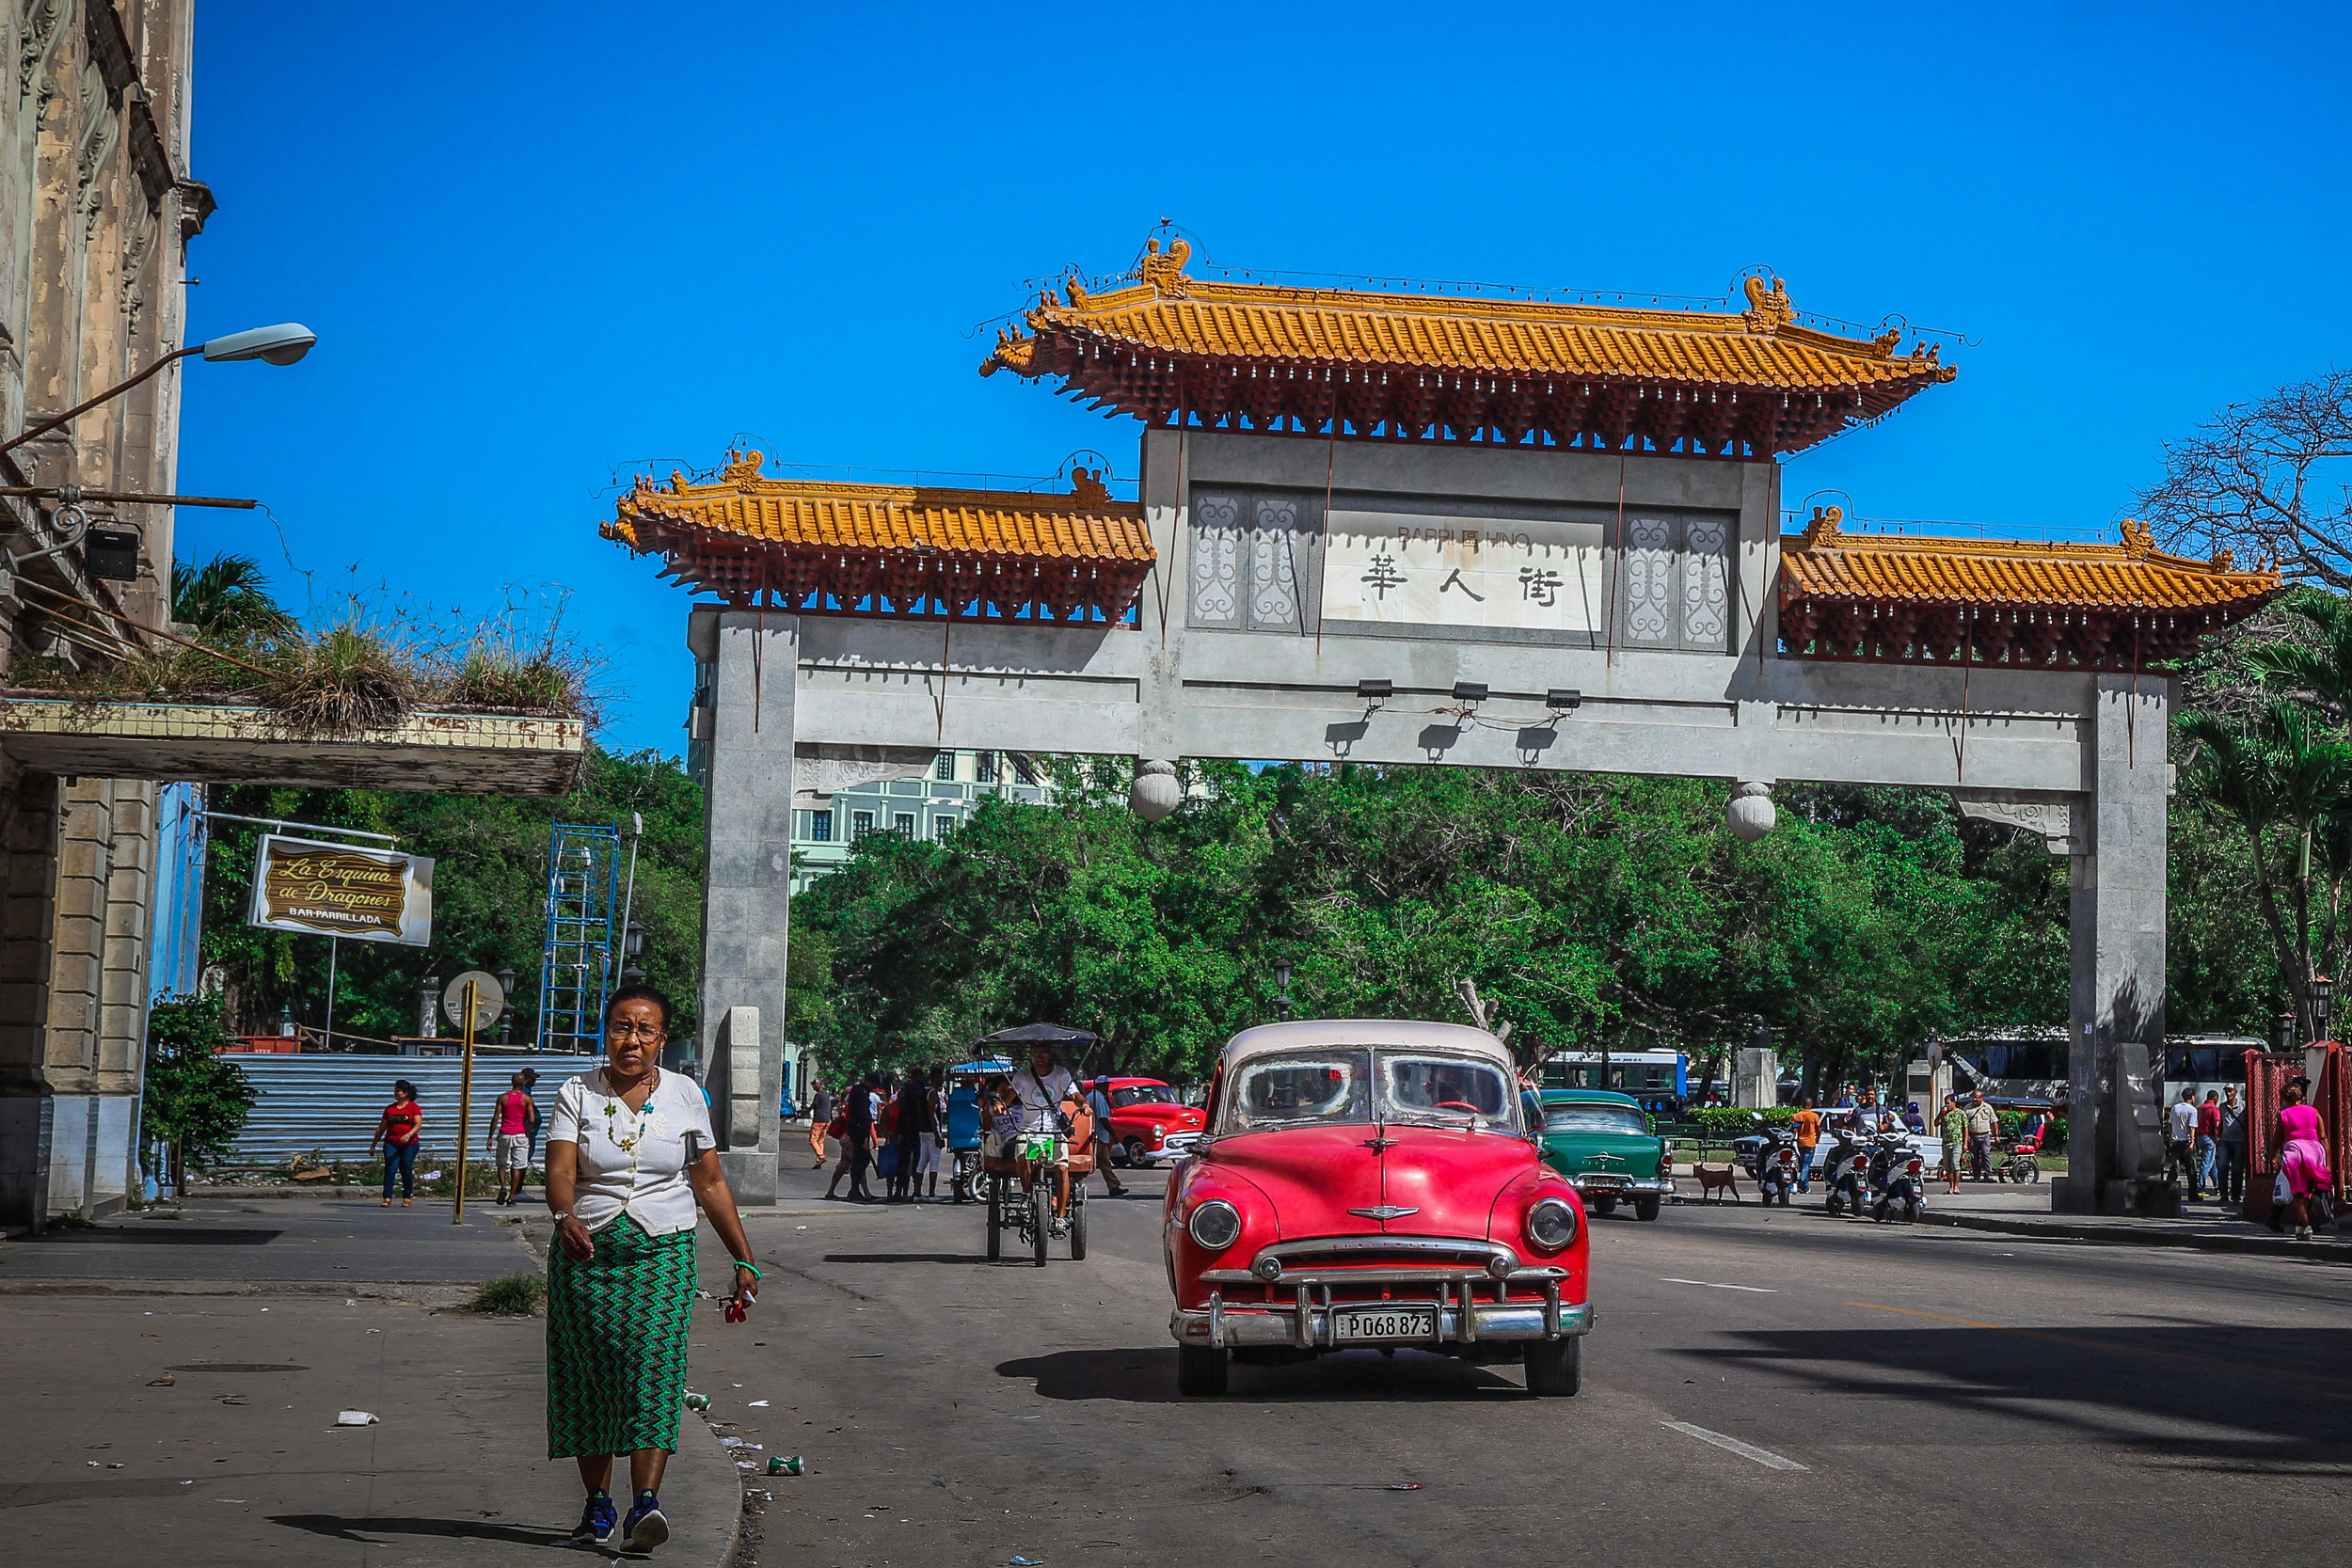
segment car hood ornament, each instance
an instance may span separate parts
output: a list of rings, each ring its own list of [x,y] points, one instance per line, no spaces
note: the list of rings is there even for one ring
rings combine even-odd
[[[1385,1222],[1408,1216],[1421,1212],[1418,1207],[1389,1204],[1381,1204],[1376,1206],[1348,1209],[1347,1212],[1353,1215]]]

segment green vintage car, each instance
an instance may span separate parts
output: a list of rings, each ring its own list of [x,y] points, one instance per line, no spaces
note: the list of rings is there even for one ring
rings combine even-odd
[[[1543,1117],[1542,1142],[1545,1161],[1571,1180],[1590,1209],[1602,1215],[1613,1212],[1620,1201],[1630,1201],[1638,1220],[1656,1220],[1664,1197],[1675,1189],[1666,1163],[1666,1141],[1651,1133],[1649,1121],[1638,1101],[1629,1095],[1602,1090],[1545,1090],[1540,1096]]]

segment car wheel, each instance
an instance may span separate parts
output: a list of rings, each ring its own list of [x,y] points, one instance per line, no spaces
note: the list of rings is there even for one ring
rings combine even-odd
[[[1138,1137],[1130,1137],[1123,1146],[1126,1164],[1131,1167],[1139,1168],[1146,1164],[1148,1157],[1148,1150],[1143,1141]]]
[[[1224,1395],[1228,1387],[1230,1358],[1227,1351],[1212,1347],[1178,1346],[1177,1384],[1180,1394],[1188,1397],[1213,1397]]]
[[[1647,1196],[1635,1199],[1634,1210],[1636,1220],[1645,1222],[1658,1220],[1662,1200],[1657,1196]]]
[[[1617,1206],[1617,1200],[1613,1197],[1597,1197],[1593,1201],[1592,1207],[1596,1212],[1603,1216],[1613,1214]]]
[[[986,1224],[986,1258],[992,1261],[999,1260],[1002,1255],[1002,1195],[1000,1185],[990,1180],[982,1196],[987,1206]]]
[[[1070,1256],[1074,1260],[1083,1260],[1087,1256],[1088,1239],[1087,1202],[1074,1200],[1069,1224]]]
[[[1558,1340],[1528,1342],[1524,1354],[1527,1388],[1533,1394],[1545,1397],[1573,1397],[1581,1391],[1582,1338],[1573,1337]]]
[[[1051,1179],[1050,1170],[1029,1195],[1031,1206],[1031,1227],[1035,1267],[1043,1268],[1047,1264],[1053,1217],[1053,1191],[1047,1183]]]

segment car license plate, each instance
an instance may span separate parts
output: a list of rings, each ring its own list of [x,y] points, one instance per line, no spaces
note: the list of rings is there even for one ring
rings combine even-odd
[[[1577,1180],[1580,1186],[1606,1190],[1619,1190],[1629,1184],[1629,1178],[1620,1175],[1602,1173],[1585,1173]]]
[[[1335,1340],[1383,1340],[1411,1338],[1430,1339],[1436,1337],[1436,1312],[1433,1307],[1341,1309],[1333,1314]]]

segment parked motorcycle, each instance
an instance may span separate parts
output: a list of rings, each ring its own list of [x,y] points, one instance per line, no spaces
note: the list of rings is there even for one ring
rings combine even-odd
[[[1841,1130],[1824,1165],[1819,1172],[1826,1186],[1825,1209],[1832,1215],[1848,1213],[1860,1218],[1869,1202],[1869,1173],[1871,1147],[1851,1130]]]
[[[1793,1132],[1789,1127],[1766,1125],[1753,1140],[1743,1139],[1746,1169],[1757,1186],[1764,1204],[1776,1202],[1785,1207],[1790,1203],[1797,1179],[1798,1158]],[[1759,1116],[1756,1118],[1760,1124],[1766,1119]]]
[[[1905,1133],[1883,1133],[1873,1139],[1867,1164],[1874,1221],[1883,1223],[1892,1212],[1899,1213],[1904,1222],[1916,1223],[1923,1210],[1924,1159]]]

